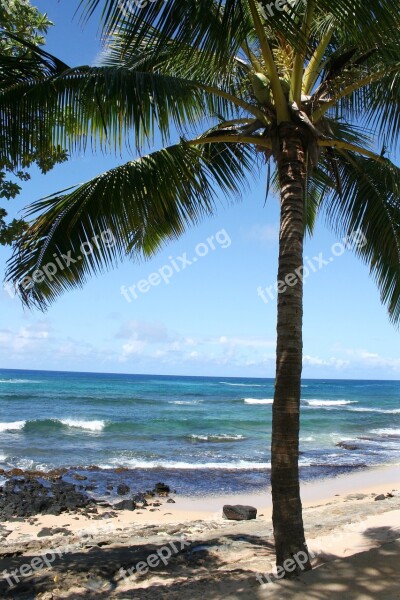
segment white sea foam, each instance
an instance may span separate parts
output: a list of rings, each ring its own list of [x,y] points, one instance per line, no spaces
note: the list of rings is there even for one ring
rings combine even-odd
[[[196,405],[203,402],[202,400],[193,400],[191,401],[168,401],[169,404],[180,405]]]
[[[307,406],[314,407],[330,407],[343,406],[359,402],[358,401],[342,400],[326,400],[313,399],[309,400],[304,400],[304,401]]]
[[[379,435],[388,436],[400,436],[400,429],[398,428],[382,428],[380,429],[373,429],[369,432],[371,433]]]
[[[260,384],[248,384],[236,383],[222,382],[218,382],[221,384],[234,387],[264,387],[264,385]]]
[[[400,409],[394,409],[392,410],[388,409],[372,408],[368,408],[359,407],[355,408],[351,408],[347,410],[355,412],[369,412],[383,414],[400,414]]]
[[[42,381],[35,380],[15,379],[0,379],[0,384],[15,384],[34,383],[42,383]]]
[[[193,434],[188,437],[196,441],[222,442],[246,440],[246,437],[240,434],[235,435],[233,434],[219,434],[199,435]]]
[[[273,403],[273,399],[270,398],[266,399],[259,399],[249,398],[245,398],[244,401],[246,404],[259,405],[272,405]]]
[[[101,420],[96,420],[90,421],[70,419],[61,419],[60,421],[62,424],[72,428],[77,428],[95,432],[103,431],[105,424],[105,422]]]
[[[315,441],[315,438],[311,436],[308,437],[300,438],[300,442],[308,442]]]
[[[152,469],[156,468],[173,469],[186,469],[195,470],[206,469],[229,470],[248,470],[267,469],[271,468],[271,463],[261,463],[242,460],[235,462],[225,462],[215,463],[211,462],[199,463],[191,463],[180,461],[165,461],[163,460],[145,461],[134,459],[128,459],[124,458],[120,460],[115,459],[110,462],[114,464],[108,464],[98,465],[102,468],[114,468],[117,466],[125,466],[134,469]]]
[[[26,423],[26,421],[13,421],[15,422],[10,422],[8,423],[4,422],[0,422],[0,433],[3,432],[15,431],[22,430]]]

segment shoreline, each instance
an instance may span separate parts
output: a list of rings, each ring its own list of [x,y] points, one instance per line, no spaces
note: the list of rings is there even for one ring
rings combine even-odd
[[[249,586],[249,598],[273,598],[277,588],[280,594],[293,584],[285,581],[264,587],[257,583],[256,573],[269,573],[273,568],[274,560],[270,494],[268,492],[196,498],[172,494],[168,497],[156,497],[147,509],[111,511],[101,505],[90,511],[72,511],[58,515],[40,515],[3,521],[0,528],[2,542],[0,553],[0,597],[28,599],[27,590],[37,586],[40,591],[53,593],[47,598],[92,598],[93,578],[102,580],[108,591],[105,596],[98,593],[99,598],[119,598],[126,593],[126,598],[152,599],[162,587],[166,598],[179,598],[175,591],[183,582],[191,589],[189,596],[199,600],[222,581],[221,595],[212,597],[226,598],[222,591],[226,587]],[[330,565],[332,560],[353,560],[353,556],[380,549],[400,538],[400,465],[391,465],[301,485],[303,512],[307,542],[315,556],[313,563],[316,568],[306,577],[311,578]],[[189,549],[185,549],[172,561],[163,567],[161,575],[159,569],[150,570],[146,577],[125,579],[119,575],[121,568],[145,559],[152,551],[183,539],[188,540]],[[21,579],[16,586],[10,589],[4,575],[45,553],[55,556],[55,551],[67,547],[59,559],[36,575]],[[223,504],[239,504],[254,505],[258,510],[257,520],[249,521],[229,521],[221,517]],[[201,588],[200,581],[205,582],[207,565],[211,574],[206,589]],[[237,577],[231,576],[238,568],[240,572]]]
[[[379,468],[372,467],[350,473],[308,482],[301,482],[300,489],[303,507],[308,508],[313,507],[317,503],[321,505],[334,501],[336,496],[341,496],[345,494],[361,494],[378,495],[400,486],[400,465],[386,465]],[[173,495],[176,504],[169,505],[169,509],[175,517],[182,520],[208,519],[217,516],[222,510],[223,504],[246,504],[256,507],[259,513],[270,516],[272,512],[272,503],[270,486],[263,491],[257,492],[240,492],[233,494],[222,494],[198,496]],[[149,523],[154,523],[155,516],[146,515],[150,518]],[[375,483],[370,483],[369,479],[373,479]]]

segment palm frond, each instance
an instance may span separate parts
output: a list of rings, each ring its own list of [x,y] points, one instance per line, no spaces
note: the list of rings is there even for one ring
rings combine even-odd
[[[320,94],[322,89],[333,100],[338,99],[327,113],[334,119],[357,120],[362,126],[369,127],[372,133],[382,140],[384,136],[389,146],[394,148],[400,133],[400,52],[398,44],[392,46],[386,43],[369,54],[367,59],[361,61],[362,52],[355,53],[351,62],[344,68],[336,73],[334,77],[322,84],[316,95]],[[359,81],[363,85],[358,85]],[[344,92],[349,89],[349,93]]]
[[[241,45],[249,36],[252,28],[247,3],[243,0],[199,0],[195,3],[191,0],[157,0],[144,5],[128,0],[105,0],[102,4],[103,31],[107,35],[124,26],[125,48],[138,48],[154,29],[158,31],[157,41],[152,50],[154,54],[161,52],[165,46],[173,40],[178,46],[182,44],[214,55],[224,63],[227,57],[237,54]],[[83,0],[81,4],[84,16],[89,17],[100,4],[100,0]]]
[[[71,152],[85,148],[88,143],[116,151],[122,148],[125,142],[129,148],[131,133],[135,148],[140,151],[144,145],[153,143],[155,132],[159,133],[163,144],[170,143],[171,132],[184,135],[205,120],[221,113],[236,118],[240,110],[227,100],[207,91],[205,87],[192,81],[172,76],[115,67],[79,67],[65,72],[59,77],[21,83],[0,93],[0,113],[3,121],[2,150],[6,152],[12,150],[14,162],[18,151],[21,157],[30,152],[32,145],[37,143],[37,139],[29,135],[29,131],[36,131],[39,122],[42,133],[41,139],[57,146],[65,147]]]
[[[379,162],[348,152],[339,152],[338,157],[338,166],[344,194],[340,196],[337,192],[325,197],[323,209],[329,223],[338,235],[351,237],[354,232],[359,232],[363,243],[354,246],[357,255],[368,265],[381,293],[382,302],[387,305],[390,318],[394,323],[400,322],[400,169],[388,160]]]
[[[12,56],[5,54],[0,54],[0,91],[4,90],[19,83],[29,80],[59,75],[69,68],[64,62],[28,41],[0,27],[0,35],[5,39],[9,38],[18,43],[26,51],[18,56]]]
[[[29,305],[47,306],[64,290],[82,285],[90,275],[114,265],[127,256],[136,259],[152,256],[166,241],[178,238],[186,229],[214,211],[216,194],[220,189],[229,197],[237,197],[246,188],[249,172],[256,172],[255,150],[249,146],[223,143],[205,144],[200,149],[183,142],[111,170],[84,184],[34,203],[28,213],[28,217],[36,216],[30,227],[18,243],[7,270],[7,279],[15,284],[22,283],[19,288],[24,302]],[[55,259],[65,256],[75,260],[67,267],[56,267],[56,273],[35,283],[32,278],[48,270],[48,265],[58,265]],[[101,236],[105,231],[113,241],[112,246],[101,243]],[[82,249],[92,247],[92,251],[86,258]]]

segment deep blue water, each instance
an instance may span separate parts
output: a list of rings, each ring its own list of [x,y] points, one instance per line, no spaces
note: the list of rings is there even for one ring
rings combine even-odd
[[[231,491],[267,486],[270,455],[271,409],[273,394],[273,379],[254,379],[69,373],[0,370],[0,468],[49,469],[61,466],[83,466],[96,465],[104,469],[126,466],[133,470],[131,475],[144,481],[165,479],[184,492]],[[365,466],[400,462],[400,381],[304,380],[302,385],[301,470],[303,478],[321,477]],[[342,441],[358,446],[356,450],[346,450],[335,445]]]

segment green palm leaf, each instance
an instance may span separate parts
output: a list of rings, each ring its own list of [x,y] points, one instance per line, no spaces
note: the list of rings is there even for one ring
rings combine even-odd
[[[111,170],[86,183],[35,203],[30,208],[27,216],[39,214],[17,245],[7,271],[7,279],[15,284],[25,281],[20,290],[24,302],[42,307],[51,302],[64,290],[83,284],[90,275],[116,264],[125,255],[137,259],[150,256],[168,240],[177,238],[191,225],[214,212],[216,194],[220,188],[227,196],[238,196],[246,186],[249,172],[255,172],[256,159],[251,147],[228,144],[205,144],[199,148],[192,147],[183,142],[177,145],[154,153]],[[75,260],[66,268],[57,270],[57,276],[44,278],[30,287],[25,283],[38,271],[46,271],[46,266],[55,264],[55,257],[68,256]],[[108,232],[115,243],[111,245],[101,243],[98,237],[101,232]],[[82,244],[92,244],[93,252],[86,257],[82,257]]]
[[[338,156],[338,167],[342,184],[343,194],[334,193],[324,199],[323,208],[329,223],[340,236],[348,236],[357,231],[362,232],[365,244],[355,245],[355,251],[365,263],[369,265],[371,272],[379,287],[383,303],[387,305],[390,317],[393,322],[398,322],[400,318],[400,169],[387,160],[379,162],[350,153],[340,152]]]

